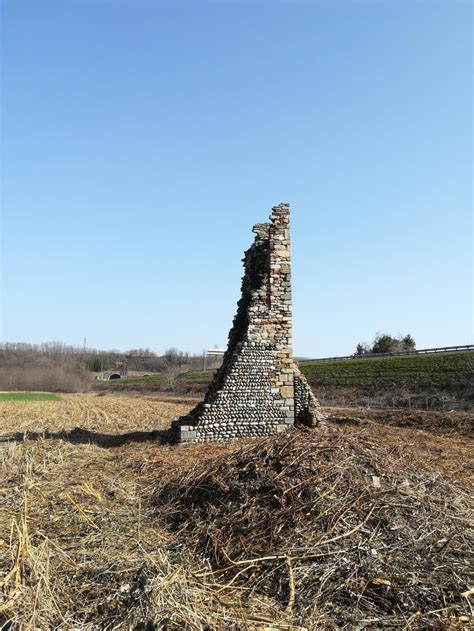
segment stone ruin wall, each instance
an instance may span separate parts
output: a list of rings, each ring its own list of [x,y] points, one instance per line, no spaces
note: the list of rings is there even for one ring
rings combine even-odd
[[[319,405],[304,377],[300,372],[293,358],[292,345],[292,318],[289,204],[280,204],[272,209],[270,223],[254,225],[255,240],[243,259],[245,272],[242,282],[242,292],[223,362],[210,385],[204,400],[188,415],[173,423],[172,432],[177,442],[200,442],[231,439],[241,437],[269,435],[284,431],[298,422],[308,425],[317,425],[322,417]]]

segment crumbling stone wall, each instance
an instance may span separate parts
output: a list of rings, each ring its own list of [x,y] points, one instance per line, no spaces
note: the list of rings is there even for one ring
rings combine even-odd
[[[283,431],[298,422],[310,425],[317,425],[321,418],[320,406],[292,357],[292,321],[289,204],[280,204],[272,209],[269,223],[255,225],[253,231],[256,236],[253,244],[245,254],[241,297],[230,333],[228,346],[221,366],[210,385],[205,398],[190,414],[173,423],[172,432],[178,442],[201,442],[213,440],[226,440],[238,437],[268,435]]]

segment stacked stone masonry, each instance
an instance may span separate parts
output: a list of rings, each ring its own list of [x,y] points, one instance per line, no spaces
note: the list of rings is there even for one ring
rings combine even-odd
[[[173,422],[172,432],[177,442],[200,442],[269,435],[284,431],[296,423],[313,426],[318,424],[322,417],[319,405],[304,377],[300,372],[293,358],[292,345],[292,318],[289,204],[280,204],[272,209],[269,223],[254,225],[255,240],[243,259],[245,272],[242,282],[242,290],[223,362],[210,385],[204,400],[188,415]]]

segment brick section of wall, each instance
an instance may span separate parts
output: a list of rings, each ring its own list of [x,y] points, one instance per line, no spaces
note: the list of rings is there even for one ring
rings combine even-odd
[[[272,209],[270,223],[254,225],[255,241],[245,254],[241,297],[230,333],[228,347],[221,366],[210,385],[203,403],[199,404],[190,414],[173,423],[172,431],[177,442],[201,442],[249,436],[262,436],[284,431],[297,422],[316,426],[322,417],[318,403],[293,359],[292,344],[291,261],[289,221],[289,204],[280,204]]]

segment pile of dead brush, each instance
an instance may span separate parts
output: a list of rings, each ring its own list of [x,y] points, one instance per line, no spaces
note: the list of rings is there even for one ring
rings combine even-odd
[[[381,628],[460,628],[469,625],[469,579],[474,541],[469,512],[469,497],[465,488],[444,482],[439,474],[407,465],[403,447],[390,448],[361,432],[348,434],[339,428],[332,428],[324,433],[313,430],[300,430],[244,445],[242,449],[195,466],[162,481],[154,496],[158,518],[178,534],[183,549],[195,551],[213,570],[201,573],[201,579],[219,582],[222,595],[236,589],[243,600],[259,598],[283,607],[294,624],[330,629]]]

